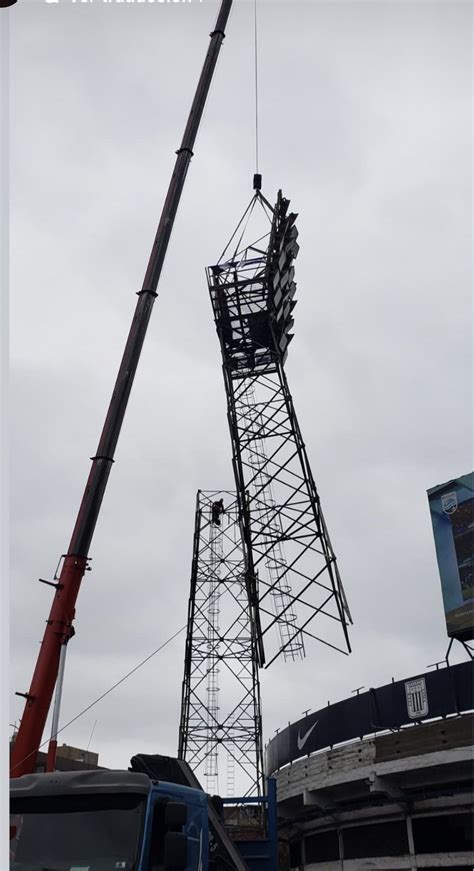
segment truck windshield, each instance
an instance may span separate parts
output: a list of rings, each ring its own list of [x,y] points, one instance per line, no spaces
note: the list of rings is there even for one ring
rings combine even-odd
[[[139,844],[144,817],[145,797],[131,794],[90,794],[86,796],[48,796],[13,800],[11,804],[10,829],[10,868],[14,871],[132,871],[137,865]]]

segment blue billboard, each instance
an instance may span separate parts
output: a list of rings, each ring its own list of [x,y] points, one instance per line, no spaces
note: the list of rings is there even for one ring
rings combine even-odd
[[[470,473],[432,488],[428,491],[428,495],[438,564],[441,582],[448,636],[464,640],[472,639],[474,635],[473,610],[473,589],[474,495],[473,491],[474,473]]]

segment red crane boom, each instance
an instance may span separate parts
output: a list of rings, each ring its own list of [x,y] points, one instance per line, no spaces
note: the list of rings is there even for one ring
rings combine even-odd
[[[103,429],[84,492],[69,546],[56,585],[56,590],[29,691],[25,693],[26,703],[12,752],[10,772],[11,778],[33,772],[58,673],[61,646],[72,636],[76,602],[83,575],[87,567],[89,550],[107,483],[128,400],[157,292],[157,288],[188,168],[192,155],[192,151],[225,31],[233,0],[222,0],[215,27],[210,36],[210,43],[198,83],[158,226],[142,288],[139,292],[136,308]]]

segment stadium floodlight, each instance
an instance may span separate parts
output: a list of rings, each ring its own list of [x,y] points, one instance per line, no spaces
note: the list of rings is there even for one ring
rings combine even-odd
[[[297,242],[298,232],[295,222],[297,217],[295,213],[286,214],[290,201],[280,196],[276,205],[269,248],[268,271],[268,285],[269,289],[268,304],[271,319],[275,345],[277,352],[285,362],[288,346],[293,337],[292,330],[294,323],[292,313],[297,301],[294,298],[296,290],[293,262],[299,251],[299,246]]]

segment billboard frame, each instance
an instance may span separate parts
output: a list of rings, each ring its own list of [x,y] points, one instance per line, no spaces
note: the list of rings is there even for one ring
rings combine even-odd
[[[463,642],[474,638],[474,620],[473,552],[472,537],[474,530],[474,472],[448,481],[427,490],[443,599],[447,632],[448,637]]]

